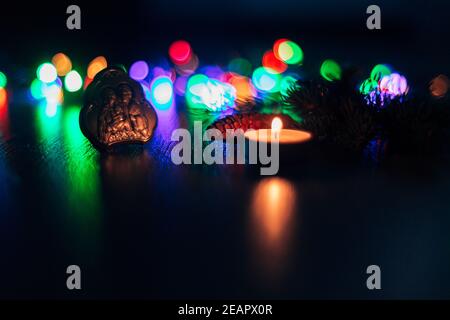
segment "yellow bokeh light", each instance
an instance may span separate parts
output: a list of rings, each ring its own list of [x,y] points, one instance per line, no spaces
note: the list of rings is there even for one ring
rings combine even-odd
[[[238,75],[234,75],[230,78],[229,82],[236,90],[236,97],[238,102],[246,103],[251,102],[253,101],[255,96],[256,96],[256,91],[252,84],[250,79],[247,77],[242,76]]]
[[[4,107],[2,106],[6,105],[7,99],[7,93],[6,89],[2,88],[0,88],[0,107]]]
[[[288,42],[282,42],[279,46],[278,50],[278,54],[282,61],[287,61],[293,58],[294,54],[294,50],[293,49],[289,44]]]
[[[69,57],[63,53],[58,53],[53,56],[52,60],[52,64],[53,64],[57,71],[58,76],[64,76],[71,71],[72,67],[72,63]]]
[[[106,68],[107,66],[107,61],[105,57],[101,56],[99,56],[92,60],[89,65],[87,70],[87,74],[90,79],[93,79],[97,73]]]

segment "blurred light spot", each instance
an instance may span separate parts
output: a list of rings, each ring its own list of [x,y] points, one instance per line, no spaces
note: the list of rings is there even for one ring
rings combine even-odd
[[[359,89],[361,94],[366,95],[373,91],[377,90],[378,86],[378,82],[370,78],[368,79],[367,79],[361,84]]]
[[[48,103],[54,103],[59,104],[57,103],[62,103],[63,99],[63,92],[60,86],[56,83],[51,83],[43,87],[43,95],[47,102]]]
[[[384,76],[390,75],[392,72],[390,68],[386,65],[382,64],[377,64],[372,70],[369,78],[377,82],[381,80]]]
[[[320,73],[325,80],[330,81],[340,80],[341,78],[342,72],[341,68],[337,62],[333,60],[329,59],[326,59],[322,64],[320,69]]]
[[[193,54],[191,59],[186,63],[181,65],[177,65],[175,66],[177,73],[181,75],[182,76],[188,76],[193,74],[197,69],[199,65],[199,60],[197,56],[198,55]]]
[[[264,53],[262,60],[262,65],[267,68],[267,71],[270,72],[278,73],[282,73],[287,70],[287,65],[276,57],[272,50],[270,50]]]
[[[38,79],[34,79],[31,84],[30,89],[31,94],[34,99],[38,100],[44,98],[44,89],[47,85],[43,82]]]
[[[150,86],[151,94],[151,101],[153,106],[158,109],[163,110],[170,108],[173,102],[173,84],[170,78],[163,76],[160,77],[153,80]]]
[[[57,75],[60,76],[64,76],[70,72],[72,68],[72,63],[69,57],[63,53],[58,53],[54,55],[52,59],[52,63],[55,67],[57,71]]]
[[[208,78],[212,79],[221,80],[223,75],[224,75],[224,71],[218,66],[206,66],[200,69],[200,71],[201,73],[206,75]]]
[[[435,97],[442,97],[446,95],[448,91],[450,84],[449,78],[446,76],[441,74],[436,77],[431,81],[430,86],[430,90],[431,94]]]
[[[94,79],[95,75],[99,72],[107,67],[107,61],[105,57],[101,56],[94,58],[90,63],[89,63],[87,71],[87,76],[92,79]]]
[[[408,92],[408,87],[406,78],[397,73],[393,73],[391,74],[383,77],[380,82],[379,85],[379,89],[383,92],[387,93],[391,95],[397,96],[405,94]]]
[[[7,102],[7,92],[5,88],[0,88],[0,108],[2,108],[6,106]]]
[[[130,77],[135,80],[139,80],[137,81],[143,80],[147,77],[149,72],[149,68],[148,64],[144,61],[135,61],[131,66],[129,72]]]
[[[76,70],[71,70],[66,76],[64,80],[65,87],[67,91],[71,92],[75,92],[81,89],[83,84],[83,83],[82,79],[80,75]]]
[[[7,79],[6,75],[2,72],[0,70],[0,89],[3,88],[5,88],[7,84]]]
[[[58,103],[53,101],[49,102],[48,100],[45,107],[45,112],[46,116],[50,118],[54,117],[57,113],[58,109]]]
[[[290,40],[286,39],[278,39],[274,44],[273,48],[273,52],[276,58],[288,64],[302,64],[304,56],[303,51],[296,43]]]
[[[38,67],[37,72],[37,76],[39,80],[46,83],[50,83],[55,81],[57,77],[57,72],[55,67],[50,63],[43,63]]]
[[[174,85],[175,93],[181,96],[185,94],[188,78],[189,77],[183,76],[176,78]]]
[[[84,80],[84,84],[83,89],[86,90],[86,89],[90,84],[93,80],[94,79],[92,79],[87,76],[86,76]]]
[[[231,60],[228,65],[228,70],[235,73],[240,74],[244,76],[250,76],[252,72],[252,67],[251,63],[247,60],[243,58],[236,58],[232,60]]]
[[[253,85],[251,81],[248,77],[237,75],[233,75],[228,81],[236,90],[236,97],[237,103],[245,103],[252,102],[254,101],[254,97],[256,97],[256,90]]]
[[[63,83],[60,77],[57,77],[55,81],[53,82],[55,83],[60,87],[62,88],[63,84]]]
[[[266,92],[277,92],[279,91],[279,87],[280,77],[279,75],[272,71],[269,72],[266,67],[258,67],[253,73],[252,79],[253,83],[258,90]]]
[[[188,80],[186,97],[189,107],[204,109],[215,112],[224,110],[233,107],[236,97],[236,89],[232,86],[230,84],[224,83],[215,79],[209,79],[206,75],[198,74],[193,76]]]
[[[173,63],[177,65],[182,65],[188,63],[191,59],[192,53],[192,49],[189,43],[188,42],[183,40],[179,40],[172,43],[169,48],[169,56]]]
[[[149,87],[147,83],[143,82],[140,82],[141,86],[143,89],[146,100],[151,101],[151,92]]]

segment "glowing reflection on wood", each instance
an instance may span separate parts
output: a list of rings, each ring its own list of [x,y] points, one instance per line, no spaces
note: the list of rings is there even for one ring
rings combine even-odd
[[[267,178],[258,183],[253,195],[251,213],[251,231],[252,241],[257,263],[265,269],[267,275],[277,278],[284,269],[285,263],[291,248],[293,230],[295,226],[295,213],[297,205],[297,192],[294,185],[285,179],[277,178]]]

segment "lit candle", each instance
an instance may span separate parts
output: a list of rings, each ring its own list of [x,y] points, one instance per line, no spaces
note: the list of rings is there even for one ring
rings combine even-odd
[[[282,126],[283,125],[281,119],[278,117],[276,117],[272,120],[271,129],[267,129],[251,130],[246,132],[245,136],[248,140],[258,142],[265,142],[267,143],[278,142],[281,144],[298,144],[306,142],[311,140],[313,136],[310,132],[300,130],[290,129],[283,129]]]

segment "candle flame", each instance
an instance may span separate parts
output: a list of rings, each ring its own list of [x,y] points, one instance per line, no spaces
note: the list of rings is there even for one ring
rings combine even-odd
[[[281,131],[283,125],[282,121],[279,117],[275,117],[272,122],[271,127],[274,132],[278,132]]]

